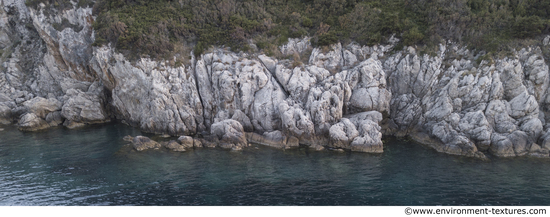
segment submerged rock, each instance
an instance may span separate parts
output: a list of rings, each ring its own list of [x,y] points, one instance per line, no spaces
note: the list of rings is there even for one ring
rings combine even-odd
[[[135,138],[129,135],[125,136],[123,138],[124,141],[130,142],[134,141],[132,140]]]
[[[311,149],[317,151],[322,151],[326,149],[321,145],[317,144],[313,144],[308,147]]]
[[[133,138],[132,143],[133,148],[138,151],[141,151],[149,149],[156,149],[161,147],[161,145],[147,137],[143,136],[137,136]]]
[[[288,137],[285,135],[280,131],[274,131],[272,132],[266,132],[262,135],[255,133],[246,133],[246,137],[248,141],[248,142],[283,149],[287,149],[300,146],[299,145],[299,139],[293,136]]]
[[[172,151],[179,152],[184,152],[186,151],[184,146],[179,144],[179,143],[173,140],[170,141],[162,143],[162,146]]]

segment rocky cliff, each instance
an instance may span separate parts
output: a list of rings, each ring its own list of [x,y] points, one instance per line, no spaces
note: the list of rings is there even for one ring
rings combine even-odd
[[[182,65],[177,65],[169,60],[161,61],[144,58],[132,62],[109,46],[91,47],[94,37],[91,8],[79,8],[75,2],[73,8],[60,11],[40,5],[36,8],[28,8],[22,0],[2,0],[0,4],[0,124],[17,124],[21,130],[38,130],[60,125],[70,128],[119,119],[146,132],[176,136],[194,136],[180,139],[202,146],[218,145],[224,148],[240,149],[252,142],[282,148],[294,147],[300,144],[319,150],[326,148],[376,153],[383,152],[382,135],[407,136],[440,152],[483,158],[488,154],[504,157],[528,155],[549,157],[550,137],[547,122],[550,99],[548,66],[540,50],[549,47],[550,36],[537,47],[526,47],[504,58],[481,60],[481,55],[452,43],[442,44],[434,55],[421,54],[412,47],[394,50],[395,39],[385,45],[367,46],[334,44],[327,48],[313,48],[307,39],[293,39],[279,48],[283,56],[297,56],[308,61],[303,63],[296,60],[278,59],[257,53],[234,53],[222,48],[214,48]]]

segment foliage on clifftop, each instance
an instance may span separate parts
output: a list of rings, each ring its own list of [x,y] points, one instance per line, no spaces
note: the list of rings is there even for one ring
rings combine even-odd
[[[339,41],[345,43],[352,41],[369,45],[385,42],[392,34],[401,39],[400,45],[409,45],[420,44],[432,46],[446,40],[456,41],[480,50],[495,52],[507,49],[506,44],[515,41],[537,37],[550,31],[550,1],[546,0],[98,0],[94,6],[94,13],[97,17],[93,25],[96,32],[96,46],[112,42],[118,50],[136,57],[143,54],[153,57],[166,57],[185,50],[184,48],[194,48],[195,54],[199,54],[210,45],[226,45],[235,50],[249,50],[249,39],[259,48],[269,53],[289,38],[312,36],[313,46],[324,46]],[[47,0],[52,4],[67,0]],[[32,3],[38,0],[27,0]]]

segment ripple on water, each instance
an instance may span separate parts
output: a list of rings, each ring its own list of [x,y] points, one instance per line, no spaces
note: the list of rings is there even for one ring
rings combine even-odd
[[[21,132],[9,126],[0,134],[0,205],[545,205],[550,203],[549,197],[550,161],[546,159],[520,158],[485,161],[442,154],[422,146],[393,139],[386,139],[384,154],[324,152],[310,152],[305,148],[284,151],[258,146],[235,152],[217,149],[200,149],[179,153],[163,150],[136,152],[121,139],[126,135],[142,135],[139,131],[121,124],[114,123],[69,130],[58,128],[41,132]]]

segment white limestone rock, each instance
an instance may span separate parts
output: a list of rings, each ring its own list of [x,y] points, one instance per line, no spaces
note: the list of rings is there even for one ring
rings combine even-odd
[[[291,38],[289,39],[287,44],[280,46],[279,48],[282,54],[286,56],[293,55],[294,53],[298,53],[299,54],[311,47],[310,38],[306,37],[300,39],[298,38]]]
[[[311,139],[315,133],[314,128],[315,127],[311,119],[309,112],[304,111],[300,104],[285,100],[278,105],[278,109],[281,120],[283,131],[284,132],[296,137],[302,141],[306,141]]]
[[[314,65],[318,67],[324,68],[330,71],[336,72],[343,67],[344,62],[342,56],[342,46],[339,42],[338,44],[329,45],[329,52],[325,53],[319,48],[314,48],[311,54],[309,61],[309,65]]]
[[[339,123],[336,124],[332,126],[331,127],[329,131],[331,140],[332,142],[332,146],[336,147],[337,148],[344,148],[349,149],[350,144],[355,138],[355,137],[359,136],[359,132],[356,128],[356,127],[350,120],[346,118],[342,118]]]
[[[44,120],[33,113],[27,113],[19,120],[18,124],[19,130],[24,131],[36,131],[44,129],[50,127],[48,123]]]
[[[244,130],[242,126],[239,122],[234,120],[229,119],[223,121],[212,124],[211,129],[211,134],[217,137],[220,142],[219,146],[223,148],[232,149],[240,149],[243,147],[249,146],[248,145],[246,137]]]
[[[84,124],[102,123],[107,121],[107,117],[105,114],[101,100],[97,95],[89,93],[85,93],[79,90],[69,89],[65,98],[65,102],[61,111],[61,115],[67,120],[66,126],[72,126],[78,123],[79,125]]]
[[[63,104],[56,99],[54,98],[46,99],[41,97],[37,97],[30,100],[23,103],[23,104],[28,110],[30,112],[35,114],[39,117],[43,119],[51,112],[57,111],[61,110]]]

